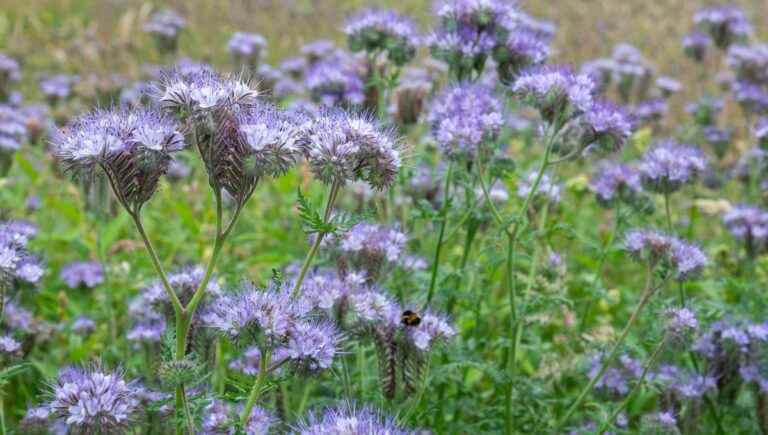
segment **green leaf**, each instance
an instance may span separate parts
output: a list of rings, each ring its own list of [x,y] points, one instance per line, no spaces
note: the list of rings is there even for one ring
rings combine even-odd
[[[299,216],[303,223],[303,228],[306,234],[321,233],[332,233],[336,231],[336,228],[333,224],[324,222],[319,212],[302,193],[300,187],[297,189],[298,201]]]

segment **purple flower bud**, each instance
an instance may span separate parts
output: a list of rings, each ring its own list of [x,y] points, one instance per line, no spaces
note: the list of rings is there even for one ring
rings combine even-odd
[[[753,255],[757,252],[761,252],[767,247],[765,242],[768,242],[768,212],[758,207],[747,205],[736,205],[724,215],[723,222],[734,237],[744,241],[746,245],[748,254]]]
[[[765,84],[768,82],[768,44],[756,44],[751,46],[741,45],[735,45],[729,48],[727,56],[727,64],[735,73],[737,80]]]
[[[104,282],[104,272],[100,263],[96,262],[74,262],[65,266],[60,273],[60,279],[65,282],[70,289],[75,289],[81,286],[93,288]]]
[[[21,343],[9,336],[5,335],[0,337],[0,356],[6,357],[11,356],[18,354],[21,348]]]
[[[14,153],[20,149],[21,145],[27,142],[28,135],[27,124],[27,119],[22,110],[5,104],[0,104],[0,175],[4,175],[8,168],[4,165],[10,165],[10,160],[6,163],[3,163],[4,159],[9,159]]]

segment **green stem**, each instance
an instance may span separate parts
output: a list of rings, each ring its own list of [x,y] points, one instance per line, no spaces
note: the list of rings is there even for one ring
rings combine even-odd
[[[327,234],[323,232],[318,232],[314,241],[304,261],[298,277],[294,285],[292,292],[292,298],[298,298],[301,292],[301,286],[324,237]],[[334,181],[331,186],[324,214],[323,223],[328,224],[336,200],[341,187],[341,183],[337,181]]]
[[[593,280],[592,281],[589,288],[593,290],[597,287],[598,282],[602,277],[602,270],[609,251],[617,233],[619,232],[621,223],[621,213],[620,202],[617,202],[616,208],[614,211],[614,225],[608,239],[601,248],[600,255]],[[594,299],[593,297],[589,297],[585,306],[580,319],[579,332],[583,332],[586,326],[587,320],[590,314]]]
[[[674,235],[674,230],[671,216],[670,205],[670,196],[668,192],[664,192],[664,199],[666,219],[667,227],[669,235],[672,236]],[[681,280],[678,285],[679,299],[680,306],[684,308],[686,300],[685,293],[683,283]]]
[[[450,181],[453,170],[453,161],[449,165],[445,179],[443,197],[443,202],[440,213],[441,217],[440,227],[431,270],[431,275],[429,287],[425,304],[425,308],[430,304],[434,295],[434,291],[436,286],[443,243],[443,240],[448,219],[448,204],[450,196]]]
[[[173,307],[174,311],[177,316],[183,311],[183,307],[176,294],[169,282],[166,274],[157,255],[155,250],[148,237],[142,223],[140,214],[138,211],[129,213],[133,219],[135,225],[143,241],[144,245],[150,256],[154,268],[160,279]]]
[[[252,387],[246,403],[240,416],[240,424],[244,427],[248,421],[252,410],[261,393],[261,391],[267,378],[269,371],[268,365],[271,357],[271,351],[267,350],[261,355],[259,371],[257,378]]]
[[[632,389],[626,397],[620,404],[603,423],[597,433],[601,435],[611,426],[617,417],[628,405],[642,385],[648,373],[662,352],[666,345],[667,339],[666,334],[657,347],[648,359],[646,364],[640,377],[636,382]]]
[[[577,398],[569,408],[563,417],[556,423],[555,432],[559,432],[573,414],[579,407],[593,388],[596,383],[604,374],[616,358],[629,332],[653,294],[655,289],[652,285],[652,277],[653,267],[649,264],[646,271],[646,280],[645,287],[640,301],[632,313],[631,316],[618,339],[614,344],[607,358],[604,359],[597,374],[591,378],[587,385],[582,389]]]

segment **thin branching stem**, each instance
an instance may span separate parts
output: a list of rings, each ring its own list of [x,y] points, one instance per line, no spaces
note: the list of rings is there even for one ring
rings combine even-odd
[[[247,423],[253,408],[260,395],[264,385],[270,372],[268,364],[271,358],[271,351],[266,349],[261,356],[260,363],[259,372],[250,392],[249,396],[240,415],[240,424],[244,427]]]
[[[430,304],[434,295],[434,291],[436,286],[439,268],[440,259],[442,250],[444,237],[448,219],[450,192],[450,182],[453,171],[453,162],[450,162],[448,168],[444,185],[443,202],[440,213],[441,218],[439,231],[431,271],[430,283],[425,304],[425,308]]]

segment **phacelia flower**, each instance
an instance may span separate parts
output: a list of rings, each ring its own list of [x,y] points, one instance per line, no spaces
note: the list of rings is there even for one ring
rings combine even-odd
[[[595,193],[599,202],[606,205],[612,204],[616,200],[627,202],[633,201],[638,194],[642,193],[642,186],[640,174],[636,168],[620,163],[602,162],[598,168],[590,183],[592,189]]]
[[[49,406],[56,418],[62,420],[72,432],[93,433],[103,432],[120,433],[129,428],[140,410],[140,405],[137,395],[138,388],[134,383],[125,381],[121,372],[106,372],[99,369],[83,369],[70,367],[61,370],[57,379],[52,386],[53,399]]]
[[[143,28],[144,31],[154,36],[157,42],[159,48],[163,51],[170,52],[175,51],[177,47],[179,34],[186,26],[186,20],[176,12],[170,9],[156,12],[150,18]]]
[[[682,85],[679,81],[667,76],[662,76],[657,78],[655,84],[658,89],[661,93],[663,97],[667,98],[675,94],[679,93],[682,89]]]
[[[596,147],[601,150],[607,152],[614,152],[620,149],[631,134],[632,129],[632,125],[628,116],[623,109],[607,101],[597,101],[592,106],[582,117],[581,125],[583,130],[581,141],[582,146]]]
[[[543,118],[549,122],[561,124],[587,111],[592,107],[595,84],[589,76],[581,74],[576,74],[568,67],[556,65],[546,65],[531,68],[521,73],[512,86],[512,90],[526,102],[539,110]]]
[[[369,280],[374,280],[378,275],[385,264],[396,264],[403,258],[407,236],[397,228],[363,222],[357,224],[344,233],[324,240],[325,246],[331,246],[338,252],[337,257],[340,262],[359,270],[365,270]]]
[[[736,205],[724,215],[723,220],[725,225],[734,237],[744,241],[748,254],[752,255],[763,250],[767,247],[768,239],[768,212],[758,207],[747,205]]]
[[[688,333],[696,331],[698,329],[699,323],[694,312],[687,308],[675,308],[667,311],[668,321],[667,328],[670,333],[676,336],[681,336]]]
[[[311,371],[330,368],[334,358],[339,351],[339,344],[341,338],[335,325],[328,321],[302,321],[295,324],[290,333],[284,352],[294,365],[303,369]]]
[[[120,107],[129,108],[136,108],[146,106],[150,104],[153,87],[152,83],[145,81],[137,81],[125,87],[120,92],[119,99],[118,97]]]
[[[635,121],[638,126],[653,125],[661,121],[668,112],[669,108],[667,100],[663,98],[651,98],[653,99],[643,100],[635,105],[632,110],[632,114]]]
[[[630,382],[640,377],[643,371],[641,362],[627,355],[621,355],[618,360],[619,364],[618,367],[612,367],[608,368],[601,378],[595,383],[595,389],[613,396],[618,397],[626,395],[630,390]],[[592,378],[597,375],[602,365],[603,356],[597,355],[592,358],[588,376]]]
[[[89,318],[84,316],[80,316],[72,322],[71,329],[74,333],[82,335],[86,335],[94,331],[96,327],[95,321]]]
[[[337,51],[311,65],[307,71],[305,82],[313,100],[328,107],[339,106],[339,105],[348,107],[362,105],[365,99],[365,85],[364,78],[365,72],[359,63],[349,55],[341,51]]]
[[[705,8],[696,12],[694,16],[694,22],[704,31],[708,33],[718,48],[725,49],[734,43],[746,39],[752,32],[751,26],[748,21],[742,9],[738,7],[730,5],[724,5]]]
[[[543,173],[533,198],[540,198],[554,204],[560,203],[561,197],[562,185],[554,181],[551,175],[547,173]],[[536,171],[532,171],[518,181],[517,192],[517,196],[521,198],[526,198],[530,193],[538,174]]]
[[[260,61],[266,54],[267,41],[262,35],[251,33],[241,32],[237,32],[232,35],[227,44],[227,49],[239,63],[252,66],[258,65]]]
[[[702,132],[705,140],[712,149],[718,159],[724,158],[732,142],[733,132],[730,128],[721,128],[713,126],[706,126]]]
[[[741,81],[737,81],[732,85],[732,90],[734,98],[745,112],[761,115],[768,111],[768,91],[762,86],[756,83]]]
[[[541,64],[548,58],[550,51],[548,42],[537,35],[533,33],[525,31],[515,31],[510,34],[505,41],[494,49],[494,59],[498,64],[497,68],[502,81],[507,82],[516,78],[519,72],[533,66]]]
[[[246,145],[245,159],[249,162],[256,176],[276,176],[284,174],[290,167],[294,165],[299,155],[299,146],[300,132],[298,121],[287,112],[281,111],[273,106],[264,104],[254,106],[245,111],[238,112],[238,129]]]
[[[100,263],[96,262],[74,262],[67,265],[61,270],[60,275],[61,280],[65,282],[70,289],[75,289],[81,286],[89,288],[93,288],[104,282],[104,272]]]
[[[727,56],[727,63],[730,69],[734,71],[737,80],[764,84],[768,84],[768,44],[755,44],[753,45],[735,45],[729,48]]]
[[[44,79],[40,81],[40,90],[49,101],[55,102],[67,99],[71,94],[73,84],[77,81],[77,77],[63,74],[59,74]]]
[[[208,111],[223,107],[236,106],[247,106],[256,103],[258,92],[246,82],[237,78],[231,78],[225,77],[209,69],[194,68],[190,72],[178,67],[166,73],[161,80],[157,98],[163,108],[173,113],[180,114],[184,117],[197,114],[203,111]]]
[[[301,53],[306,59],[309,65],[311,65],[333,53],[336,49],[334,42],[329,40],[321,39],[305,44],[301,49]]]
[[[21,348],[21,343],[9,336],[5,335],[0,337],[0,356],[12,356],[18,353]]]
[[[427,117],[432,129],[432,135],[438,143],[443,153],[452,158],[459,159],[464,158],[469,160],[476,158],[482,146],[491,147],[498,136],[504,121],[503,116],[503,105],[490,88],[480,84],[461,83],[447,88],[436,98]]]
[[[8,96],[8,85],[12,82],[20,81],[21,75],[20,68],[18,63],[15,59],[0,52],[0,102],[4,102]]]
[[[343,185],[350,182],[361,180],[366,182],[375,189],[382,190],[391,186],[402,164],[401,155],[398,143],[391,130],[382,128],[371,116],[351,114],[340,110],[325,110],[322,114],[304,127],[300,144],[302,151],[310,166],[315,177],[326,184],[337,183]]]
[[[234,433],[234,428],[239,421],[239,408],[229,403],[217,399],[213,399],[204,409],[204,417],[201,424],[202,435],[226,435]],[[275,418],[267,411],[257,406],[254,406],[243,430],[246,435],[267,435],[270,431],[270,429],[276,422]]]
[[[419,37],[414,23],[408,18],[390,10],[366,9],[349,18],[344,26],[343,31],[347,36],[350,48],[353,52],[362,51],[373,53],[381,51],[386,53],[387,57],[393,64],[401,66],[410,61],[416,55],[416,48],[419,43]]]
[[[429,312],[421,314],[421,319],[417,326],[407,326],[405,329],[413,345],[420,350],[425,352],[431,349],[438,343],[443,343],[455,336],[456,332],[447,319],[440,315]]]
[[[683,37],[682,43],[685,54],[697,62],[702,62],[706,54],[707,49],[711,46],[711,40],[706,34],[699,32],[691,32]]]
[[[644,186],[650,190],[661,193],[670,193],[679,189],[685,184],[693,182],[700,173],[706,168],[707,158],[697,147],[688,145],[681,145],[672,140],[667,140],[653,147],[646,152],[641,161],[639,168]]]
[[[659,261],[664,260],[668,261],[675,271],[676,278],[681,281],[686,280],[699,273],[708,263],[707,257],[699,247],[676,238],[653,230],[643,229],[635,229],[627,232],[624,242],[626,250],[639,260],[655,264]]]
[[[21,145],[27,141],[28,133],[26,119],[22,110],[5,104],[0,104],[0,174],[3,174],[3,166],[2,159],[7,158],[20,149]]]
[[[115,110],[93,112],[81,117],[68,127],[58,131],[52,143],[56,153],[68,170],[90,177],[97,168],[105,173],[117,198],[129,212],[135,212],[152,197],[158,186],[160,178],[167,170],[172,154],[184,149],[184,138],[171,118],[154,109],[143,109],[135,111]]]
[[[392,418],[384,416],[370,407],[359,408],[348,402],[343,402],[339,407],[326,409],[323,414],[310,414],[307,419],[298,425],[294,430],[301,435],[334,435],[357,434],[382,435],[407,435],[413,433],[398,426]]]

